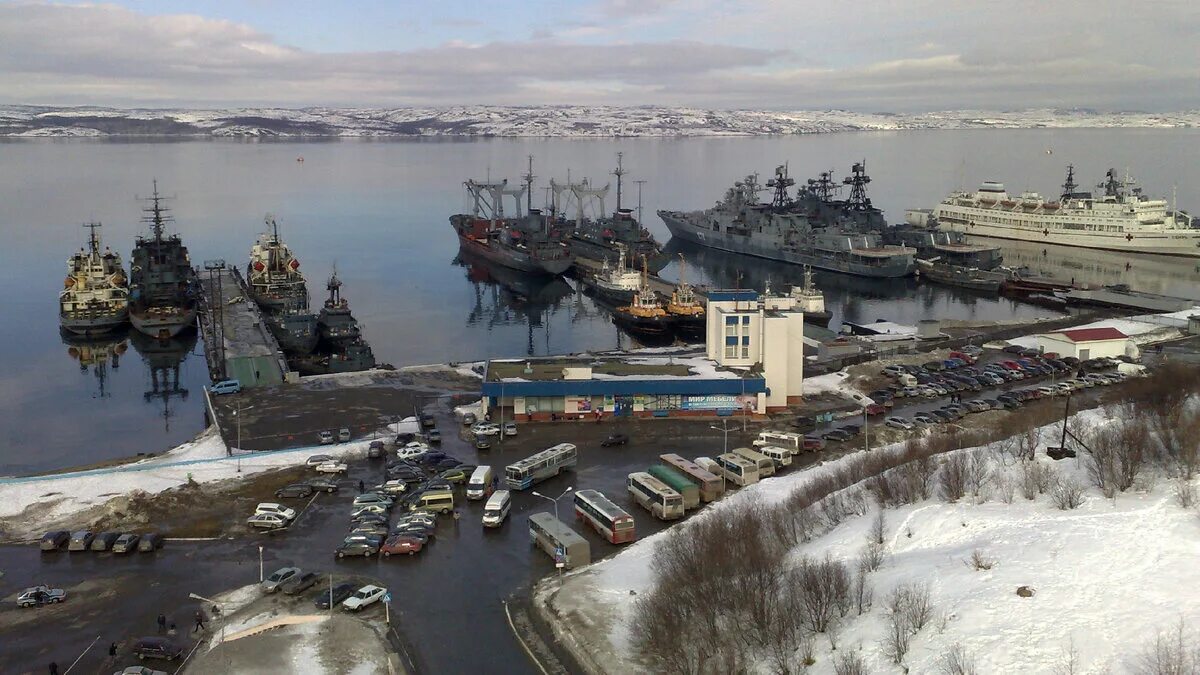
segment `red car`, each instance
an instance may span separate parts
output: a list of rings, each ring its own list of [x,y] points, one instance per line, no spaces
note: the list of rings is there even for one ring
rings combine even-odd
[[[871,416],[883,414],[886,410],[885,406],[878,404],[874,403],[866,406],[866,413]]]
[[[1006,360],[1001,362],[1002,366],[1009,370],[1018,371],[1024,370],[1016,361]]]
[[[384,557],[388,557],[392,554],[400,554],[404,553],[412,555],[420,551],[423,547],[423,543],[421,539],[403,534],[397,534],[391,536],[385,541],[380,550]]]

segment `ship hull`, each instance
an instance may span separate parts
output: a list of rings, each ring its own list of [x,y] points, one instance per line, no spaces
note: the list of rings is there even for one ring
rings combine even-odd
[[[918,267],[919,274],[923,279],[927,279],[933,282],[981,292],[997,294],[1006,279],[1006,275],[998,272],[979,271],[952,265],[934,265],[921,263]]]
[[[175,311],[165,312],[150,312],[135,310],[131,310],[129,314],[130,322],[137,331],[151,337],[159,339],[168,339],[176,336],[188,328],[194,327],[197,313],[195,308],[171,308]]]
[[[1200,230],[1179,230],[1174,232],[1129,234],[1117,232],[1106,232],[1065,230],[1055,230],[1036,223],[1011,227],[995,224],[976,222],[960,222],[947,218],[939,220],[941,227],[973,236],[1058,246],[1130,253],[1200,258]]]
[[[751,237],[709,231],[664,212],[658,213],[673,236],[705,247],[798,265],[807,265],[817,269],[868,277],[885,278],[897,278],[911,275],[914,270],[911,256],[897,256],[881,265],[868,265],[840,257],[823,255],[818,251],[803,252],[782,250],[776,246],[765,243],[756,243]]]
[[[692,342],[702,341],[705,339],[706,325],[706,317],[702,315],[697,317],[676,315],[672,317],[674,330],[682,339]]]
[[[572,252],[575,258],[588,260],[598,263],[608,262],[613,265],[620,257],[620,252],[615,244],[604,244],[581,236],[572,236],[569,241]],[[645,255],[646,266],[649,273],[656,274],[666,267],[671,261],[671,257],[652,245],[630,247],[627,252],[631,267],[642,269],[642,256]]]
[[[287,354],[296,355],[303,355],[311,353],[316,347],[319,336],[317,328],[316,316],[312,314],[295,316],[267,316],[267,322],[268,326],[282,350]]]
[[[604,302],[617,306],[627,305],[631,303],[637,290],[616,288],[600,283],[596,278],[582,274],[579,279],[589,294]]]
[[[60,322],[62,327],[73,334],[81,336],[100,336],[114,332],[129,322],[129,313],[127,308],[123,310],[102,316],[81,316],[69,314],[60,315]]]
[[[573,258],[565,256],[559,259],[545,260],[537,260],[526,254],[521,254],[508,249],[492,247],[471,237],[459,234],[458,238],[462,248],[491,262],[524,272],[532,274],[544,274],[552,276],[558,276],[566,272],[573,263]]]

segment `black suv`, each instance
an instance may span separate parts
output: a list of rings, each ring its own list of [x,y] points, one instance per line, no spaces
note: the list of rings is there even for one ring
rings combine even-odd
[[[291,484],[276,490],[274,494],[278,498],[304,498],[308,497],[313,493],[314,489],[312,485],[301,483]]]

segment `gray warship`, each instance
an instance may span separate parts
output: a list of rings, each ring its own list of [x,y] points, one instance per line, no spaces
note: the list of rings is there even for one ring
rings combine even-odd
[[[177,234],[164,234],[166,224],[173,221],[162,204],[155,181],[152,197],[146,200],[150,205],[143,210],[147,214],[142,221],[151,224],[151,237],[137,237],[131,257],[130,296],[129,316],[134,328],[148,336],[160,339],[168,339],[195,325],[199,291],[195,272],[191,265],[188,251]]]
[[[774,190],[771,203],[762,203],[757,196],[764,188],[759,185],[757,175],[748,176],[728,189],[723,200],[709,210],[686,212],[662,210],[657,211],[673,236],[711,248],[832,271],[869,277],[903,277],[914,273],[916,249],[885,244],[879,231],[884,225],[882,214],[871,206],[864,187],[871,180],[866,176],[864,163],[855,163],[852,176],[843,181],[851,187],[850,199],[837,201],[832,196],[837,187],[827,172],[798,190],[795,199],[788,192],[796,182],[787,176],[787,166],[780,166],[765,186]]]

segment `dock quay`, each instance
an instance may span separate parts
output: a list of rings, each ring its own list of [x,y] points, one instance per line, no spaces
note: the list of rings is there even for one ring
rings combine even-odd
[[[660,295],[670,298],[675,289],[675,284],[669,282],[654,274],[650,274],[647,279],[651,288]],[[579,273],[586,274],[594,276],[600,272],[603,266],[602,264],[585,258],[577,258],[574,263]],[[693,287],[696,299],[701,305],[707,306],[707,299],[704,289]]]
[[[223,260],[209,260],[198,273],[203,289],[199,312],[201,332],[204,341],[210,376],[213,381],[236,379],[246,388],[277,385],[284,382],[289,372],[285,357],[276,340],[267,327],[263,316],[256,303],[250,299],[244,278],[236,267],[226,266]]]

